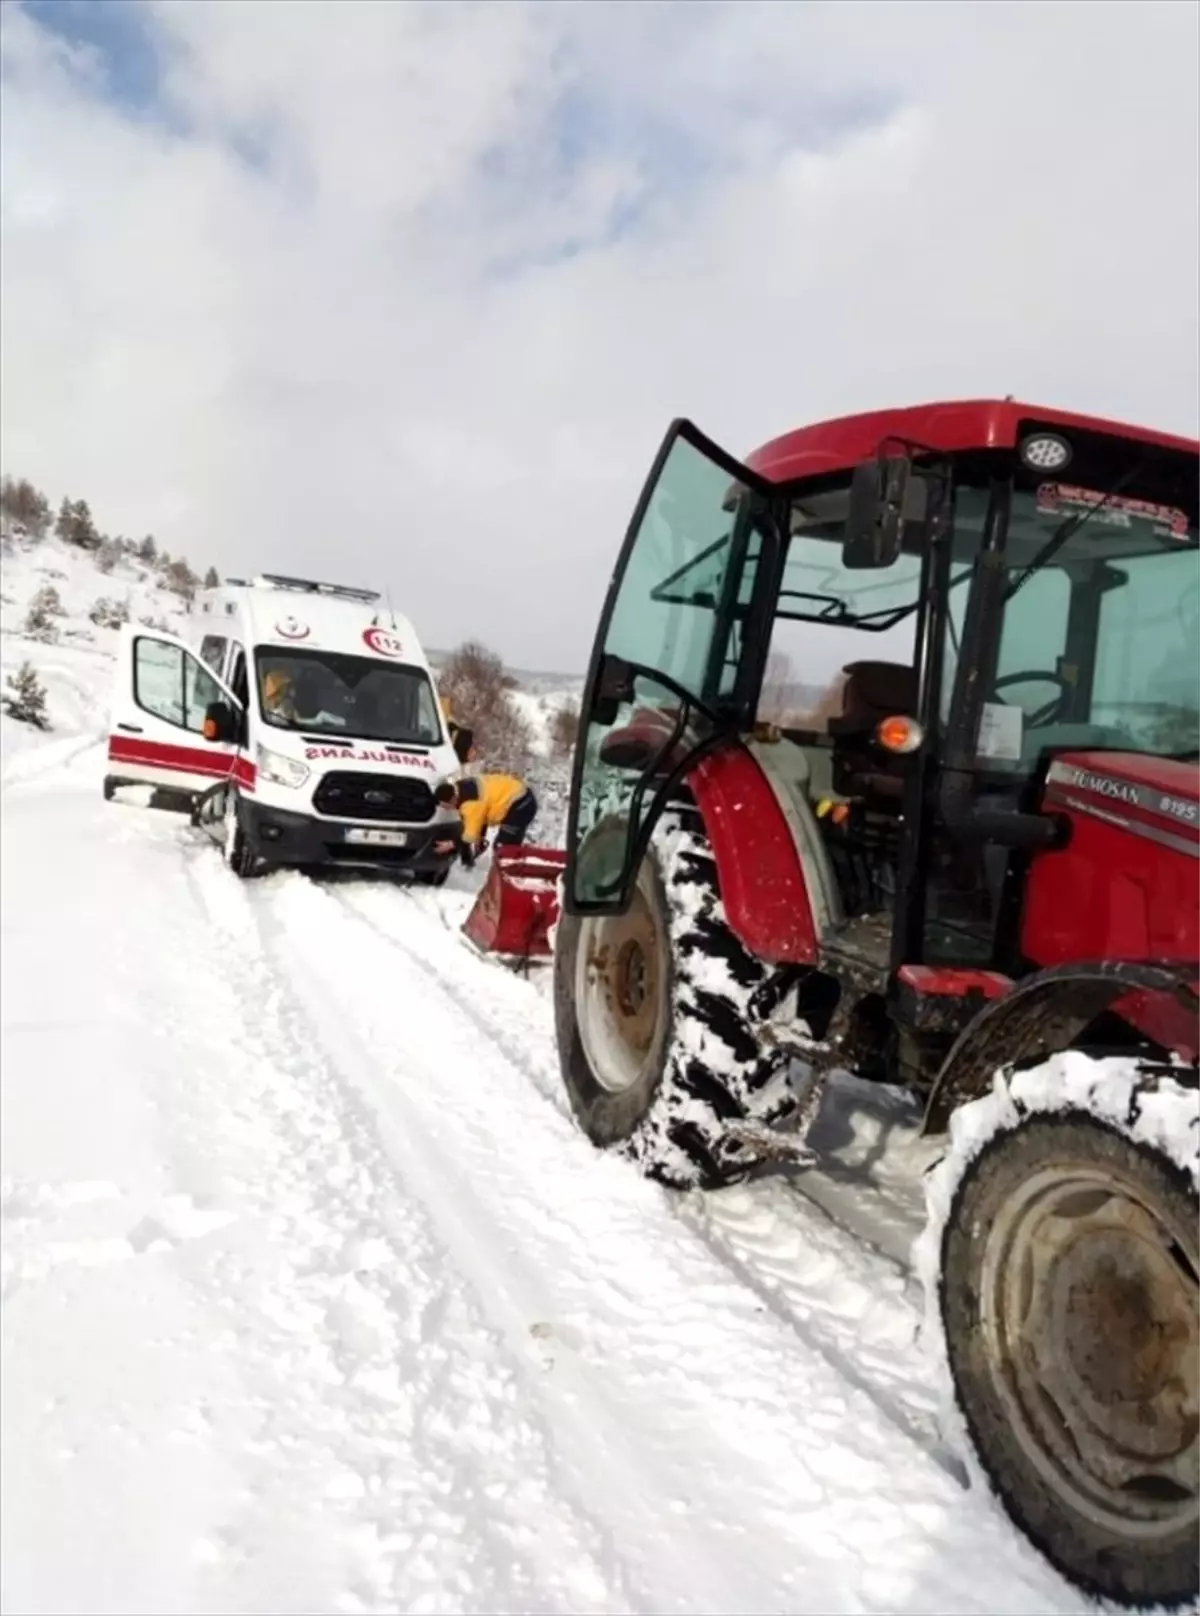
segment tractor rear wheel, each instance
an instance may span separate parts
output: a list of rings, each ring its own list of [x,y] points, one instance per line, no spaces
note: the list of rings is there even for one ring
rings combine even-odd
[[[769,969],[744,949],[725,922],[711,849],[702,833],[672,825],[662,829],[642,862],[629,912],[619,917],[560,917],[555,947],[555,1007],[561,1068],[572,1108],[583,1131],[599,1147],[616,1147],[650,1177],[676,1188],[712,1188],[742,1179],[754,1162],[744,1146],[728,1137],[728,1123],[750,1119],[771,1124],[785,1119],[796,1105],[781,1068],[787,1058],[760,1049],[747,1018],[747,1003]]]
[[[1076,1053],[1064,1059],[1092,1067],[1100,1084],[1107,1064],[1125,1087],[1118,1104],[1095,1110],[1080,1102],[1081,1088],[1046,1089],[1045,1068],[1008,1079],[1014,1108],[989,1136],[983,1114],[1001,1095],[978,1101],[984,1141],[959,1178],[946,1209],[936,1301],[955,1397],[972,1451],[1011,1518],[1061,1572],[1094,1596],[1128,1605],[1191,1603],[1200,1591],[1198,1561],[1200,1318],[1195,1092],[1168,1078],[1132,1079],[1129,1062],[1101,1063]],[[1176,1125],[1163,1127],[1164,1093]]]

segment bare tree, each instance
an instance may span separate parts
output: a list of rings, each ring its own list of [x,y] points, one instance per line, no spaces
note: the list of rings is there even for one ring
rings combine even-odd
[[[163,577],[166,587],[189,603],[194,599],[199,582],[186,559],[181,557],[167,562],[164,567]]]
[[[533,738],[529,723],[512,700],[501,658],[478,641],[470,641],[458,646],[441,669],[438,681],[440,692],[455,723],[472,730],[483,764],[493,768],[518,770],[525,768],[532,753]]]

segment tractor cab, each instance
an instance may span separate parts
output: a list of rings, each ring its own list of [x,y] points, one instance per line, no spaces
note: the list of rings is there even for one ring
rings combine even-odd
[[[1135,759],[1195,760],[1198,744],[1200,603],[1194,450],[1180,440],[1010,404],[981,403],[857,418],[790,434],[739,466],[684,421],[672,426],[639,502],[604,610],[587,688],[572,804],[566,908],[579,915],[621,911],[659,813],[705,762],[733,744],[747,748],[767,781],[801,858],[801,915],[756,944],[769,957],[809,962],[832,950],[878,976],[914,964],[1019,973],[1031,963],[1023,899],[1030,860],[1062,843],[1066,827],[1045,800],[1053,760],[1078,753]],[[763,826],[745,819],[741,836],[752,843]]]

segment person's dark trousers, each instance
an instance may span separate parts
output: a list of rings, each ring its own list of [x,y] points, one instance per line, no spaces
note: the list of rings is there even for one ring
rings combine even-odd
[[[534,793],[527,789],[509,808],[495,835],[495,846],[517,846],[523,844],[527,832],[537,813],[538,805]]]

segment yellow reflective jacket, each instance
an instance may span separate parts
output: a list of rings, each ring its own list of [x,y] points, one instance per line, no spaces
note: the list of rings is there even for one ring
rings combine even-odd
[[[513,775],[486,774],[465,778],[458,783],[458,807],[463,823],[463,837],[468,844],[480,842],[486,828],[500,825],[511,806],[527,789],[523,781]]]

